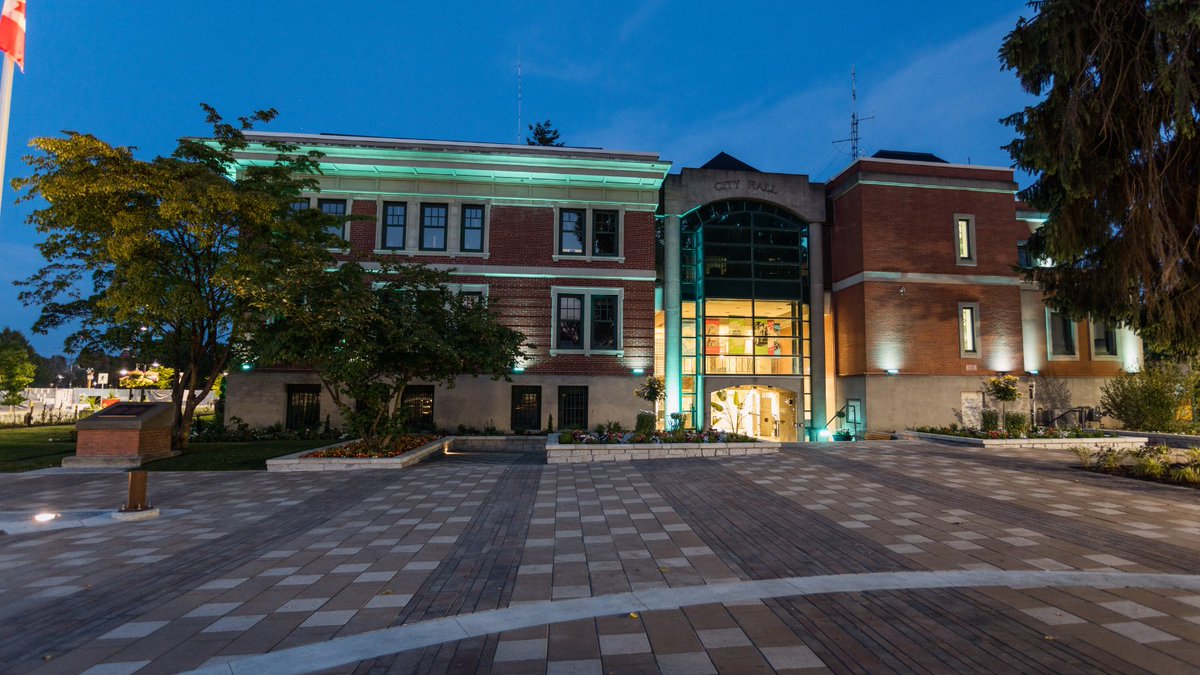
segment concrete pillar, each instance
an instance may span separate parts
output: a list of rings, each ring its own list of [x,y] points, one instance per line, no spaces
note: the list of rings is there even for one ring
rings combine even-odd
[[[665,423],[669,429],[672,422],[671,415],[681,411],[682,389],[682,371],[681,367],[682,351],[681,310],[681,243],[680,220],[678,215],[669,214],[665,218],[664,244],[665,266],[663,296],[664,320],[664,381],[666,393],[665,406]]]
[[[811,349],[811,375],[812,429],[815,434],[824,429],[828,417],[826,395],[826,368],[825,305],[823,235],[824,223],[810,223],[809,229],[810,311]],[[820,440],[814,436],[811,440]]]

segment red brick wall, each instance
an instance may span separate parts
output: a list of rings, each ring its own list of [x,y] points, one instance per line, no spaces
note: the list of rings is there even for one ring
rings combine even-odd
[[[623,242],[624,262],[600,258],[589,260],[567,257],[555,262],[557,231],[554,209],[549,207],[503,206],[492,205],[486,225],[489,254],[486,259],[474,256],[428,255],[413,256],[415,260],[432,264],[480,264],[513,266],[586,267],[601,269],[623,269],[654,270],[654,214],[647,212],[628,212],[624,214]],[[350,247],[357,254],[367,254],[374,250],[377,239],[377,221],[350,221]],[[376,201],[353,200],[351,214],[377,217]],[[419,227],[419,211],[410,207],[409,227]],[[459,227],[457,223],[450,223],[451,228]]]
[[[377,224],[375,220],[366,220],[358,221],[349,221],[349,238],[351,251],[362,254],[370,254],[375,249]],[[357,216],[370,216],[374,219],[377,215],[377,203],[373,200],[353,200],[351,207],[351,214]]]
[[[854,188],[861,205],[860,218],[862,233],[863,262],[866,270],[954,274],[1016,276],[1013,268],[1017,262],[1017,242],[1029,238],[1028,226],[1015,220],[1015,203],[1011,195],[960,191],[868,185]],[[955,214],[975,216],[976,262],[974,266],[957,264]]]
[[[167,454],[170,450],[170,428],[159,428],[142,431],[135,429],[87,429],[79,431],[75,454],[80,457],[117,457]]]
[[[836,345],[836,374],[841,375],[860,374],[866,372],[867,363],[865,347],[866,343],[866,331],[864,319],[864,284],[858,284],[832,294],[832,304]]]
[[[1020,373],[1024,371],[1021,329],[1020,292],[1016,286],[981,286],[869,282],[842,290],[835,295],[835,317],[838,321],[838,375],[880,373],[892,366],[903,374],[950,375],[990,374],[1001,370]],[[959,346],[958,303],[979,303],[979,358],[961,358]],[[863,307],[864,329],[855,324],[859,306]]]
[[[530,279],[473,277],[465,276],[458,279],[465,284],[487,284],[490,302],[507,325],[526,334],[527,342],[536,346],[528,351],[527,373],[553,375],[629,375],[633,367],[645,368],[649,375],[653,367],[654,309],[654,283],[646,282],[571,279]],[[549,356],[553,338],[551,286],[624,289],[622,316],[622,340],[624,357],[595,355],[587,356],[570,354]]]

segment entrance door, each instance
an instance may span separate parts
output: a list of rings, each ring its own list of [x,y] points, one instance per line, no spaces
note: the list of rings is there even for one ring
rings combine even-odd
[[[857,399],[848,399],[846,405],[846,416],[845,425],[852,433],[855,439],[860,439],[865,429],[865,421],[863,417],[861,400]]]
[[[541,407],[541,398],[542,388],[538,386],[527,386],[513,385],[512,393],[511,429],[516,432],[540,429]]]
[[[764,386],[744,385],[719,390],[710,396],[710,427],[728,432],[734,432],[766,440],[792,442],[797,438],[795,393],[787,390]]]

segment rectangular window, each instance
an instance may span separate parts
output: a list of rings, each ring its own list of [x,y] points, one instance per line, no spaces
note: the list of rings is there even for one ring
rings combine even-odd
[[[974,264],[976,256],[975,227],[974,217],[966,215],[955,215],[955,224],[957,261],[961,265],[967,265]]]
[[[320,426],[320,397],[321,387],[317,384],[287,384],[286,389],[287,400],[286,407],[286,429],[291,430],[314,429]]]
[[[592,244],[592,255],[596,256],[615,257],[619,252],[619,211],[593,211]]]
[[[1049,347],[1051,356],[1064,357],[1077,357],[1076,345],[1075,323],[1065,315],[1053,310],[1047,310],[1048,338]]]
[[[591,300],[591,350],[617,350],[617,297],[613,295],[592,295]]]
[[[421,239],[420,250],[446,251],[446,237],[448,205],[444,204],[422,204]]]
[[[343,219],[346,215],[346,204],[345,200],[324,199],[318,199],[318,207],[323,214]],[[328,233],[341,239],[346,241],[346,224],[344,220],[340,220],[335,224],[328,225]]]
[[[559,213],[559,253],[565,255],[582,255],[586,252],[584,248],[585,236],[585,211],[573,209],[562,209]]]
[[[383,202],[383,229],[381,243],[383,249],[396,250],[401,250],[405,249],[406,229],[406,203],[400,202]]]
[[[462,210],[462,231],[461,250],[465,252],[482,252],[483,248],[484,224],[484,207],[479,205],[463,205]]]
[[[289,204],[289,209],[294,212],[306,210],[310,208],[310,203],[308,199],[296,199]]]
[[[432,429],[434,425],[434,385],[408,385],[404,388],[401,400],[401,408],[404,413],[404,419],[412,429]]]
[[[558,390],[559,398],[559,429],[588,429],[588,386],[560,386]]]
[[[978,305],[974,303],[959,304],[960,357],[979,357],[978,334]]]
[[[1116,328],[1109,324],[1092,322],[1090,326],[1093,343],[1093,357],[1114,357],[1118,356],[1118,348]]]
[[[538,386],[521,386],[513,385],[512,393],[511,428],[515,431],[537,430],[541,428],[541,400],[542,388]]]
[[[1017,267],[1024,269],[1028,269],[1033,267],[1027,247],[1027,241],[1020,241],[1017,245]]]
[[[584,296],[576,294],[562,294],[557,296],[557,315],[558,323],[556,348],[561,349],[582,349],[584,344],[583,339],[583,304]]]

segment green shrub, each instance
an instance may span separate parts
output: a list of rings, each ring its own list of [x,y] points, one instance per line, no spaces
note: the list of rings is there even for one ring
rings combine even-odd
[[[1091,448],[1081,446],[1077,446],[1070,449],[1076,454],[1082,468],[1087,469],[1092,466],[1094,453]]]
[[[1187,484],[1200,484],[1200,469],[1193,465],[1187,465],[1175,468],[1170,471],[1170,479],[1175,482]]]
[[[1126,428],[1135,430],[1168,432],[1185,431],[1189,425],[1186,420],[1180,419],[1179,411],[1191,404],[1196,386],[1196,376],[1174,363],[1147,364],[1144,370],[1137,372],[1122,372],[1101,386],[1102,395],[1101,404],[1111,416],[1121,421]]]
[[[635,432],[643,435],[652,433],[655,428],[656,419],[654,413],[642,412],[637,415],[635,423]]]
[[[1020,412],[1007,412],[1004,416],[1004,429],[1011,435],[1018,436],[1027,432],[1029,428],[1030,419],[1028,414]]]
[[[1000,419],[1000,415],[999,411],[992,409],[984,409],[981,413],[981,430],[986,432],[991,431],[995,431],[999,429]]]

